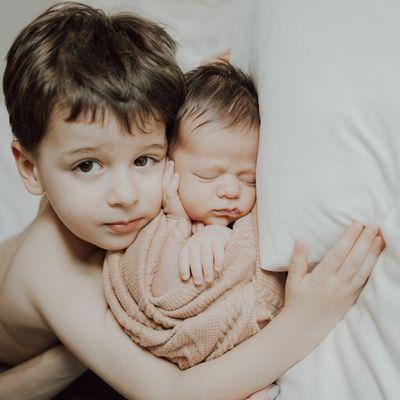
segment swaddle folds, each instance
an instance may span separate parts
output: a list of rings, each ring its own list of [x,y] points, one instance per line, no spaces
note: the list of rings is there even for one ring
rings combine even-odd
[[[116,319],[133,341],[158,356],[163,357],[177,364],[183,370],[203,361],[212,359],[222,354],[259,331],[260,311],[263,320],[268,321],[278,313],[284,303],[284,284],[285,274],[265,271],[258,268],[257,219],[255,209],[253,212],[234,223],[233,233],[225,251],[224,269],[212,284],[196,287],[191,280],[182,284],[160,297],[153,297],[151,290],[152,281],[157,268],[163,243],[168,233],[166,216],[161,213],[141,231],[133,244],[125,251],[107,253],[104,264],[105,295],[111,310]]]

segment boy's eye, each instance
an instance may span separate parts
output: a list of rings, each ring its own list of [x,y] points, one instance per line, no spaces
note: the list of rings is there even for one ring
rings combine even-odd
[[[86,160],[77,165],[74,169],[77,172],[81,174],[89,174],[94,173],[99,171],[100,166],[98,162],[90,160]]]
[[[153,158],[145,156],[143,156],[138,158],[134,161],[134,165],[138,167],[143,167],[153,165],[154,161],[155,161]]]

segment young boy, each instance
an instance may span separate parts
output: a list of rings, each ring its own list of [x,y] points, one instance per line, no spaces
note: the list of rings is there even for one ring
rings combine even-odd
[[[184,372],[134,345],[117,324],[107,307],[103,292],[102,266],[106,250],[122,250],[132,243],[141,229],[159,213],[162,200],[162,180],[166,157],[166,129],[181,102],[183,78],[174,58],[175,43],[159,26],[130,14],[107,16],[101,11],[76,3],[66,3],[51,8],[26,27],[16,39],[8,54],[3,86],[12,129],[16,138],[11,146],[23,184],[32,194],[45,196],[36,219],[21,233],[0,246],[1,265],[0,276],[0,362],[31,367],[29,361],[61,343],[83,363],[128,398],[147,399],[225,399],[242,398],[262,387],[265,381],[272,381],[317,344],[354,300],[355,285],[344,285],[340,295],[332,282],[332,290],[325,290],[318,304],[324,311],[324,318],[315,318],[315,306],[297,308],[297,304],[313,300],[311,286],[318,287],[322,276],[306,274],[307,252],[299,250],[293,255],[293,283],[287,309],[271,322],[268,329],[222,357]],[[335,257],[329,253],[323,263],[344,270],[349,260],[360,270],[368,273],[378,254],[372,245],[377,231],[355,225],[350,228],[334,247]],[[287,335],[281,335],[279,345],[270,338],[276,334],[273,326],[287,326]],[[266,354],[272,358],[279,349],[275,370],[269,374]],[[239,367],[245,359],[251,360],[248,376],[243,376]],[[65,367],[71,377],[81,374],[82,366]],[[297,336],[303,337],[302,345],[294,344],[292,339]],[[220,387],[221,380],[231,382],[230,387]],[[42,380],[40,390],[44,399],[46,389]],[[288,349],[288,356],[281,357],[282,349]],[[3,397],[16,399],[12,393]]]

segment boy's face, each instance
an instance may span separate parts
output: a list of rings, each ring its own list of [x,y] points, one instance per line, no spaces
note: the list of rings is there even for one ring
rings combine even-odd
[[[149,123],[146,127],[147,134],[137,129],[132,134],[122,132],[120,124],[110,112],[102,124],[98,123],[77,122],[69,123],[55,113],[45,137],[40,145],[37,166],[39,178],[44,191],[47,195],[54,210],[64,225],[74,234],[85,241],[107,250],[119,250],[129,246],[143,227],[160,212],[162,197],[162,179],[166,156],[166,144],[165,125],[161,123]]]
[[[255,182],[255,175],[258,147],[258,128],[244,129],[240,127],[227,128],[215,122],[211,122],[197,128],[195,123],[189,119],[182,124],[181,136],[176,149],[171,156],[175,162],[175,170],[180,174],[179,189],[179,194],[182,204],[192,220],[209,224],[228,225],[250,212],[255,202],[256,195]]]

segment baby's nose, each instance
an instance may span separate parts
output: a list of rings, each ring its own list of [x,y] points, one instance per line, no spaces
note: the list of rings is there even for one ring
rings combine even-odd
[[[231,179],[228,179],[219,186],[217,194],[220,197],[225,197],[231,199],[238,198],[240,193],[240,189],[238,184],[235,179],[229,178]]]

